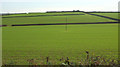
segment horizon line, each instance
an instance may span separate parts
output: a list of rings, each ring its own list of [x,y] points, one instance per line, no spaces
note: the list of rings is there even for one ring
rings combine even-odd
[[[0,14],[9,14],[12,13],[10,14],[15,13],[41,13],[54,12],[73,12],[73,9],[72,11],[68,10],[62,11],[64,10],[60,11],[56,10],[58,11],[40,11],[42,12],[38,11],[34,11],[26,12],[28,11],[24,12],[26,11],[20,12],[0,12]],[[78,11],[81,12],[120,12],[120,11]],[[75,11],[77,11],[76,9]]]

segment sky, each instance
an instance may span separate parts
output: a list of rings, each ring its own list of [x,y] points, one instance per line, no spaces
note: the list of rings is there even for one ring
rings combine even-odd
[[[90,11],[118,11],[118,4],[119,0],[4,0],[0,1],[1,8],[0,6],[1,11],[0,12],[3,13],[15,13],[30,12],[39,12],[54,11],[67,11],[71,10],[69,11],[75,10]]]

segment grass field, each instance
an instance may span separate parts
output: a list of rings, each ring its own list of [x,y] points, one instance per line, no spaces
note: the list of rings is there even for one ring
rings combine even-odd
[[[24,18],[26,17],[20,18],[4,18],[3,20],[3,24],[11,25],[12,24],[40,24],[55,23],[66,23],[66,16],[48,16],[50,17],[46,16],[48,17],[28,17]],[[79,15],[75,16],[67,16],[68,20],[68,23],[83,23],[98,22],[116,22],[113,20],[111,20],[104,18],[99,17],[88,15],[77,16]]]
[[[68,14],[85,14],[81,12],[63,12],[61,13],[28,13],[30,14],[25,13],[21,14],[17,14],[5,15],[2,17],[8,17],[21,16],[29,16],[42,15],[55,15]]]
[[[89,51],[90,55],[90,57],[98,56],[103,57],[107,60],[110,60],[115,59],[117,62],[118,56],[118,25],[117,23],[115,24],[99,24],[73,25],[67,25],[67,32],[66,29],[66,25],[58,25],[34,26],[27,26],[13,27],[9,26],[5,27],[2,27],[3,31],[2,33],[3,35],[3,41],[2,39],[3,45],[3,64],[14,65],[14,64],[19,65],[29,65],[28,61],[26,60],[31,59],[37,59],[35,60],[38,65],[42,65],[46,64],[46,57],[50,56],[49,62],[54,65],[57,64],[57,65],[63,63],[66,58],[67,57],[69,57],[70,61],[78,64],[81,62],[84,64],[86,58],[86,54],[85,51]],[[74,23],[78,22],[80,23],[85,22],[83,23],[90,22],[88,23],[95,22],[114,22],[116,21],[100,17],[89,15],[85,14],[85,15],[63,16],[55,16],[35,17],[25,17],[7,18],[3,18],[3,24],[9,25],[16,24],[25,24],[52,23],[65,23],[65,18],[68,17],[68,22],[70,23]],[[58,60],[62,58],[65,59],[61,61]]]
[[[118,13],[94,13],[92,14],[96,14],[105,16],[113,18],[118,19]]]

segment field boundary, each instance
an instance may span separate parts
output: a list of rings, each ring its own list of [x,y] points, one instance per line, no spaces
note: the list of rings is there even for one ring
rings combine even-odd
[[[10,26],[30,26],[43,25],[69,25],[82,24],[108,24],[119,23],[117,22],[96,22],[92,23],[57,23],[45,24],[15,24]]]
[[[8,25],[0,25],[0,27],[4,27]]]
[[[96,65],[98,64],[94,65],[90,64],[92,65],[51,65],[47,64],[49,65],[2,65],[2,67],[119,67],[119,65]]]

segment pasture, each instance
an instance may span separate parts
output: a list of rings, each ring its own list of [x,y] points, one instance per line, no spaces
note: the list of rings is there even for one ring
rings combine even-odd
[[[105,24],[89,24],[61,25],[49,25],[25,26],[12,26],[10,25],[17,24],[39,24],[62,23],[66,23],[66,16],[67,18],[67,23],[87,23],[106,22],[117,22],[117,21],[110,19],[94,16],[79,12],[67,13],[68,14],[85,14],[83,15],[65,15],[64,17],[63,13],[44,13],[44,15],[48,15],[47,16],[27,17],[13,17],[14,16],[20,16],[41,15],[41,13],[32,14],[25,14],[7,15],[2,17],[6,17],[7,18],[2,18],[3,24],[4,25],[9,25],[5,27],[2,27],[2,38],[3,46],[2,44],[3,58],[3,64],[12,65],[29,65],[29,63],[27,60],[31,59],[35,59],[35,62],[39,65],[46,65],[46,57],[49,57],[49,61],[51,65],[59,65],[63,63],[67,56],[68,57],[69,57],[70,62],[72,62],[78,64],[79,64],[80,61],[83,65],[84,63],[86,58],[86,54],[85,51],[89,51],[90,55],[90,59],[92,57],[98,56],[103,57],[110,62],[113,59],[115,59],[115,63],[117,64],[118,56],[118,25],[117,23]],[[117,14],[114,16],[111,14],[110,13],[109,17],[116,17]],[[53,14],[55,15],[57,14],[58,15],[63,14],[60,16],[53,16]],[[61,57],[64,60],[60,61]],[[105,65],[110,63],[105,63],[107,64],[102,64]],[[48,16],[49,15],[52,15],[52,16]],[[107,15],[105,14],[104,14],[105,16]],[[11,17],[13,18],[8,18]]]

